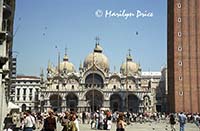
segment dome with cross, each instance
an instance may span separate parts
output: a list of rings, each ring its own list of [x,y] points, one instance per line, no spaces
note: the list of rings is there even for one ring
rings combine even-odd
[[[70,62],[66,52],[65,53],[62,63],[61,61],[59,67],[59,68],[61,72],[69,73],[74,72],[75,72],[75,68],[73,64]]]
[[[127,75],[125,74],[129,75],[133,75],[137,73],[138,73],[139,69],[140,69],[140,65],[136,63],[132,60],[132,57],[129,51],[129,55],[126,57],[126,61],[121,65],[120,71],[123,75]]]
[[[91,53],[85,58],[84,63],[84,68],[87,69],[93,66],[94,65],[101,69],[102,71],[107,72],[109,71],[109,61],[107,57],[101,52],[103,52],[103,48],[98,44],[100,43],[96,43],[96,45],[93,52]]]

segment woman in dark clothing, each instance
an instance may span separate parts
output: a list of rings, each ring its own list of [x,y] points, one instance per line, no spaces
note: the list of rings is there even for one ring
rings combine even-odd
[[[124,123],[124,114],[123,113],[119,113],[119,116],[118,117],[116,127],[117,125],[116,129],[117,127],[116,131],[125,131],[125,126],[127,125],[125,121]]]
[[[171,130],[174,131],[176,131],[175,126],[176,122],[175,119],[175,115],[174,114],[170,114],[170,118],[169,121],[171,126]]]
[[[50,112],[49,110],[49,115],[44,121],[44,126],[43,130],[46,131],[55,131],[56,129],[56,117],[55,119],[54,114],[52,110]]]
[[[5,123],[4,129],[8,129],[8,128],[12,129],[13,127],[13,123],[11,114],[8,113],[4,120],[4,125]]]

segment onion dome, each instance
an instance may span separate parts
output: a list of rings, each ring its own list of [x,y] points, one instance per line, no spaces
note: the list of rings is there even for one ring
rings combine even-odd
[[[94,51],[87,56],[84,61],[84,65],[83,65],[85,69],[87,69],[93,66],[94,65],[101,69],[102,70],[106,72],[110,71],[109,70],[109,61],[107,57],[101,52],[103,52],[103,48],[97,43],[94,49]]]
[[[64,71],[68,73],[71,72],[75,72],[75,68],[73,64],[70,62],[69,63],[69,59],[67,55],[68,54],[65,54],[62,62],[60,63],[59,68],[61,72]]]
[[[131,56],[130,53],[129,54],[126,59],[126,62],[123,63],[120,68],[120,72],[124,75],[128,74],[129,75],[133,75],[137,73],[138,73],[138,72],[140,68],[139,64],[138,64],[134,62],[133,61]],[[127,68],[127,72],[126,70]]]

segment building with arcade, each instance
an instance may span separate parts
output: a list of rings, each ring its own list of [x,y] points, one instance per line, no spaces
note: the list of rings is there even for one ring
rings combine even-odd
[[[161,75],[158,71],[156,76],[154,71],[154,73],[142,72],[140,65],[138,63],[134,62],[130,52],[121,66],[119,72],[110,72],[109,64],[109,60],[103,52],[103,49],[98,42],[97,42],[93,51],[84,60],[83,64],[84,65],[80,64],[79,71],[76,71],[74,66],[69,60],[67,53],[66,52],[63,59],[55,68],[49,61],[47,69],[47,75],[45,79],[43,73],[41,73],[40,107],[41,111],[47,111],[48,108],[53,108],[54,110],[59,112],[68,110],[83,111],[94,111],[102,109],[108,109],[114,111],[120,111],[143,112],[152,112],[156,111],[156,107],[155,90],[157,88]]]

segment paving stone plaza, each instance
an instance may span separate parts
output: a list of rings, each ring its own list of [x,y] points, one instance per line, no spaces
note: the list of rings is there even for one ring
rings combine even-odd
[[[137,123],[133,123],[127,126],[126,126],[125,130],[128,131],[171,131],[170,125],[168,123],[164,122],[156,123],[157,122],[153,122],[151,123],[141,123],[143,124]],[[199,129],[195,124],[191,123],[187,123],[185,126],[185,131],[200,131],[200,127]],[[96,129],[91,129],[89,124],[79,124],[80,128],[80,131],[92,131]],[[61,131],[62,129],[62,127],[60,123],[58,123],[57,126],[57,131]],[[112,125],[112,127],[110,131],[116,131],[116,127],[114,122]],[[176,131],[179,131],[179,124],[176,124]],[[39,131],[41,130],[36,130]]]
[[[139,123],[135,123],[130,125],[129,125],[124,129],[127,131],[171,131],[170,126],[169,124],[163,123],[145,123],[141,124]],[[196,125],[189,123],[187,125],[186,123],[185,131],[200,131],[200,129],[198,129]],[[94,129],[90,129],[89,125],[86,125],[80,124],[80,131],[91,131]],[[116,131],[115,123],[113,123],[112,128],[110,131]],[[176,128],[176,130],[179,131],[179,126],[177,123]]]

